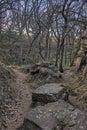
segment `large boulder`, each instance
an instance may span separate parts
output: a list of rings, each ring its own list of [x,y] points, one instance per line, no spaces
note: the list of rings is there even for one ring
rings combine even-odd
[[[37,64],[33,65],[30,69],[30,72],[27,80],[28,80],[31,85],[32,88],[37,88],[39,86],[43,85],[45,83],[51,83],[55,82],[59,83],[62,79],[62,74],[57,70],[59,69],[52,64],[48,63],[39,63],[41,64]]]
[[[58,68],[54,66],[54,65],[49,62],[41,62],[43,63],[38,63],[32,66],[30,70],[31,75],[40,74],[42,74],[43,77],[48,75],[49,77],[49,75],[55,77],[57,77],[57,79],[60,75],[58,71]]]
[[[27,114],[25,118],[24,127],[23,125],[24,129],[22,130],[25,130],[27,127],[27,130],[34,130],[30,128],[35,128],[35,130],[52,130],[56,125],[56,124],[62,120],[74,110],[73,106],[72,106],[64,101],[62,100],[57,101],[59,102],[50,103],[44,106],[39,106],[33,109],[29,112]]]
[[[65,91],[64,86],[60,84],[52,83],[48,84],[46,84],[41,86],[32,92],[32,100],[35,102],[41,102],[45,103],[54,102],[61,98],[62,98],[62,96]]]
[[[39,106],[33,109],[29,112],[27,114],[25,118],[25,120],[23,126],[19,129],[17,130],[54,130],[52,129],[59,130],[87,130],[87,114],[86,114],[78,109],[76,109],[71,105],[63,100],[58,100],[57,102],[46,104],[48,105],[43,106]]]

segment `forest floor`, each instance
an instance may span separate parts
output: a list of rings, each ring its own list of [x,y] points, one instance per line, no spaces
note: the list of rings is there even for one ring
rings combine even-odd
[[[18,70],[15,70],[14,68],[15,77],[16,77],[13,83],[11,84],[14,88],[17,95],[16,96],[17,105],[13,104],[14,105],[10,107],[8,111],[9,111],[8,116],[6,122],[6,126],[5,130],[15,130],[17,128],[23,123],[26,112],[29,110],[29,106],[31,103],[31,96],[29,88],[29,85],[26,81],[26,77],[27,75],[23,73]]]

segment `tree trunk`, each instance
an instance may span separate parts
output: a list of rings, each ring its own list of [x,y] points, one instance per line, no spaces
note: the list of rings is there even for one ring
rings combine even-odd
[[[58,63],[60,50],[59,48],[60,40],[58,38],[57,44],[56,57],[55,66],[58,67]]]
[[[49,43],[49,28],[47,31],[46,40],[45,53],[45,59],[48,60],[48,55]]]
[[[63,36],[62,42],[60,48],[60,55],[59,66],[59,70],[60,72],[64,72],[63,67],[63,61],[64,49],[64,38]]]

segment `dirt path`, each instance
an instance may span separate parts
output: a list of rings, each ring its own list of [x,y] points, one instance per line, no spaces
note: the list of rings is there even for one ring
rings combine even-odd
[[[29,88],[29,84],[25,82],[26,77],[27,75],[17,70],[12,70],[14,71],[16,76],[15,80],[12,84],[14,88],[16,94],[16,98],[15,101],[16,99],[16,104],[13,104],[13,105],[9,107],[9,119],[8,117],[6,121],[7,126],[8,127],[4,129],[7,130],[16,130],[16,128],[17,128],[22,124],[26,113],[29,108],[29,106],[31,103],[31,96]]]

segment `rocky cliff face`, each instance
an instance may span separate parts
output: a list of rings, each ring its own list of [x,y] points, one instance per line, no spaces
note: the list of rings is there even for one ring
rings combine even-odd
[[[77,53],[77,57],[76,55],[77,59],[76,57],[74,64],[75,62],[76,70],[78,71],[82,69],[83,67],[84,69],[83,70],[85,74],[82,75],[87,75],[87,68],[86,70],[87,67],[85,67],[87,64],[87,31],[84,31],[81,38],[81,44],[79,48],[80,48]]]

